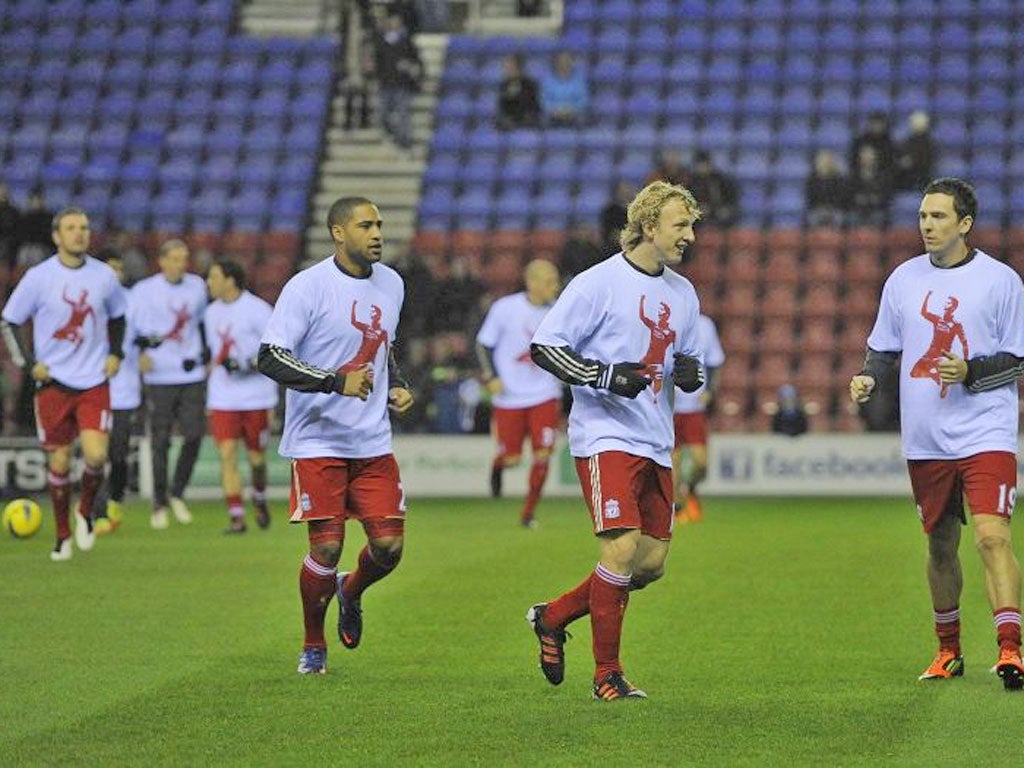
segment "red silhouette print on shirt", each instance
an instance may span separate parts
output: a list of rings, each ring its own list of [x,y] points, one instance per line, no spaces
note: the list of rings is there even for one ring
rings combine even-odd
[[[79,297],[76,301],[67,295],[67,287],[65,286],[62,292],[62,300],[71,307],[71,315],[67,322],[53,333],[52,339],[71,341],[77,349],[85,339],[83,328],[86,319],[91,317],[95,325],[95,311],[88,302],[88,289],[82,289]]]
[[[660,302],[657,322],[650,319],[645,315],[645,302],[646,296],[642,294],[639,306],[639,315],[642,322],[646,325],[650,332],[650,340],[648,350],[640,361],[646,364],[645,374],[651,377],[653,394],[657,394],[661,390],[664,372],[664,360],[667,349],[672,345],[676,338],[676,332],[668,326],[672,311],[666,302]]]
[[[361,322],[357,318],[356,310],[357,302],[353,301],[351,313],[351,325],[362,333],[362,340],[359,348],[351,359],[345,363],[338,369],[338,373],[347,373],[358,369],[368,364],[372,365],[381,346],[387,348],[388,340],[388,331],[381,327],[382,312],[379,306],[371,304],[370,319],[368,323]]]
[[[191,314],[187,304],[182,304],[181,307],[176,308],[172,306],[171,309],[175,316],[174,324],[172,328],[164,337],[164,341],[171,340],[176,341],[183,344],[184,340],[182,333],[191,318]]]
[[[962,325],[954,319],[954,313],[959,305],[959,300],[952,296],[947,297],[942,317],[928,310],[928,304],[932,291],[928,291],[924,299],[921,309],[921,314],[934,328],[932,340],[924,355],[915,363],[909,375],[914,378],[930,378],[940,386],[940,397],[946,397],[948,384],[942,382],[938,369],[938,364],[943,358],[945,353],[950,352],[954,341],[959,339],[962,349],[962,356],[965,360],[969,358],[969,345]]]
[[[526,349],[515,358],[517,362],[529,365],[536,365],[534,364],[530,350],[530,344],[535,333],[535,329],[524,328],[523,331],[526,338]]]
[[[232,326],[229,324],[216,330],[220,341],[220,349],[214,360],[214,365],[219,365],[223,364],[225,360],[232,357],[236,342],[232,335]]]

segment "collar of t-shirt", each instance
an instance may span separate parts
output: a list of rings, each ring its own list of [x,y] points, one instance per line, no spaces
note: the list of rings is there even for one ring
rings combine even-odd
[[[948,270],[958,268],[966,265],[974,259],[977,253],[977,249],[972,249],[962,261],[952,265],[944,267],[937,265],[929,256],[929,260],[932,266],[941,269]]]

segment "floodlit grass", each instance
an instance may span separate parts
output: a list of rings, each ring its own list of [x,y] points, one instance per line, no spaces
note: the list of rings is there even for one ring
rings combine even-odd
[[[707,499],[705,522],[678,530],[665,579],[631,599],[623,638],[626,674],[652,697],[648,701],[607,704],[590,701],[590,632],[586,619],[571,627],[566,683],[551,688],[536,667],[536,643],[523,617],[529,605],[579,583],[597,559],[585,511],[580,501],[543,501],[536,532],[518,529],[516,500],[421,500],[411,507],[406,558],[396,574],[366,593],[364,645],[347,652],[334,637],[335,606],[328,613],[331,642],[326,677],[301,677],[294,672],[302,638],[297,576],[305,545],[304,529],[276,519],[272,530],[225,538],[220,505],[195,505],[196,524],[152,532],[142,505],[130,506],[123,528],[66,564],[50,563],[52,521],[31,541],[0,539],[0,765],[477,765],[486,766],[593,765],[981,765],[1003,763],[1024,709],[1024,695],[1008,695],[988,669],[997,653],[978,560],[965,536],[963,621],[967,676],[949,683],[921,684],[915,680],[935,649],[923,567],[923,541],[910,500]],[[352,525],[344,564],[353,563],[364,536]]]

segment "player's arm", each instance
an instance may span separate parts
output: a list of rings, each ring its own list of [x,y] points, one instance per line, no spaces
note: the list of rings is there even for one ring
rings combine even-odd
[[[400,367],[394,354],[394,347],[388,347],[388,356],[389,389],[388,394],[389,408],[399,414],[403,414],[411,408],[414,402],[413,396],[408,383],[401,372]]]
[[[874,350],[869,347],[866,352],[864,364],[861,371],[852,378],[850,384],[850,394],[853,401],[857,403],[865,403],[870,397],[879,378],[898,364],[899,354],[895,352],[882,352]]]
[[[502,388],[502,384],[495,367],[494,362],[494,349],[477,342],[475,346],[476,356],[481,372],[481,379],[485,386],[491,394],[498,394]]]
[[[109,354],[123,360],[125,355],[124,350],[124,343],[127,324],[125,316],[108,319],[107,327],[109,343]]]
[[[33,351],[30,331],[26,324],[17,324],[4,320],[0,320],[0,331],[9,355],[14,363],[23,369],[31,369],[36,362]]]
[[[319,368],[303,362],[289,350],[279,346],[263,343],[260,348],[257,359],[258,370],[268,377],[289,388],[304,392],[336,393],[366,400],[372,390],[372,369],[364,367],[344,374]]]
[[[568,384],[580,386],[586,385],[596,389],[605,389],[617,395],[634,398],[651,383],[650,378],[639,373],[647,366],[640,362],[623,362],[611,364],[583,357],[567,346],[552,346],[535,343],[531,345],[531,356],[535,364]]]
[[[1005,385],[1011,382],[1024,373],[1024,359],[1008,352],[1000,352],[990,356],[979,356],[967,361],[967,374],[963,383],[968,392],[977,393],[991,390]]]

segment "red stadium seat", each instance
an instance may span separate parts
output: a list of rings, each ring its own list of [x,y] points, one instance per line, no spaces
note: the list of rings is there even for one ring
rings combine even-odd
[[[879,229],[867,227],[854,227],[848,230],[846,240],[848,249],[856,249],[873,250],[877,256],[884,246],[884,241],[882,233]]]
[[[799,349],[803,355],[829,355],[837,349],[839,340],[835,334],[832,321],[828,319],[818,318],[812,319],[808,318],[804,323],[800,338]]]
[[[711,416],[709,428],[712,433],[741,433],[749,431],[748,418],[746,414],[742,412],[732,413],[725,413],[718,411]]]
[[[847,319],[844,328],[838,339],[838,348],[842,360],[853,359],[854,365],[858,365],[862,362],[866,349],[868,336],[871,330],[872,320],[860,318],[861,319]]]
[[[261,234],[256,232],[228,232],[223,235],[220,246],[220,250],[224,255],[231,256],[243,254],[255,254],[259,250],[261,242]]]
[[[799,252],[804,246],[804,235],[802,231],[798,229],[788,228],[777,228],[769,231],[766,236],[766,243],[769,254],[779,250]]]
[[[842,235],[839,231],[828,228],[816,228],[809,231],[806,236],[806,246],[808,253],[812,257],[817,254],[837,254],[841,251],[842,243]]]
[[[747,283],[731,284],[727,286],[720,303],[719,312],[723,317],[732,318],[754,318],[757,299],[754,283]]]
[[[284,256],[294,260],[298,257],[301,244],[301,237],[297,232],[289,231],[272,231],[263,235],[262,242],[263,253],[269,255]]]
[[[759,229],[737,228],[728,231],[726,239],[726,249],[731,252],[738,251],[750,251],[759,256],[764,247],[764,237],[762,233]]]
[[[216,254],[219,250],[220,241],[221,237],[219,233],[211,232],[192,232],[187,234],[183,238],[193,252],[200,250],[206,250]]]
[[[449,238],[447,231],[435,231],[423,230],[416,233],[412,240],[412,248],[414,252],[422,255],[426,254],[443,255],[448,254]]]
[[[799,252],[793,248],[770,249],[765,263],[762,270],[762,279],[767,283],[787,282],[796,284],[803,278],[803,270],[799,257]]]
[[[765,321],[758,336],[757,345],[758,351],[764,354],[771,354],[792,355],[797,349],[794,319],[790,317],[773,317]]]
[[[861,285],[863,286],[849,286],[841,303],[843,315],[848,318],[854,317],[872,320],[876,316],[880,297],[880,290],[873,286]]]
[[[725,243],[725,232],[717,228],[710,226],[699,225],[697,230],[696,241],[694,249],[699,259],[718,259]]]
[[[754,371],[755,384],[761,400],[774,398],[779,387],[791,381],[793,374],[791,367],[791,361],[789,356],[762,354]]]
[[[759,256],[753,251],[745,249],[743,250],[729,251],[725,262],[724,275],[728,285],[733,285],[741,283],[756,283],[760,277]]]
[[[1024,227],[1014,227],[1004,231],[1004,247],[1010,252],[1011,256],[1019,257],[1024,255]]]
[[[999,259],[1004,259],[1004,241],[1002,229],[990,228],[982,228],[972,232],[969,236],[969,244],[983,251],[994,258]]]
[[[880,285],[884,277],[884,267],[877,250],[859,247],[848,252],[843,263],[843,280],[847,283],[874,285]]]
[[[522,262],[518,254],[504,253],[495,253],[489,259],[484,269],[483,276],[484,283],[496,293],[502,295],[513,292],[521,283]]]
[[[526,236],[527,245],[530,250],[536,252],[540,251],[557,254],[561,250],[565,239],[564,232],[560,230],[539,229],[528,232]]]
[[[923,253],[923,246],[919,230],[904,227],[890,229],[886,232],[885,241],[890,252],[889,261],[898,263],[911,257]]]
[[[834,282],[830,284],[819,283],[811,285],[804,297],[802,305],[802,310],[806,317],[832,318],[839,314],[839,302]]]
[[[469,252],[475,252],[482,253],[485,249],[487,233],[479,231],[469,230],[460,230],[452,233],[451,240],[451,248],[453,255],[460,255]]]
[[[521,231],[500,230],[492,232],[489,241],[489,246],[491,254],[504,254],[513,255],[517,257],[521,256],[526,250],[527,242],[525,233]]]
[[[768,285],[766,293],[759,302],[759,314],[766,318],[779,318],[792,319],[797,316],[799,309],[799,302],[797,296],[797,283],[772,283]]]
[[[756,347],[756,341],[754,329],[754,323],[751,315],[734,317],[724,320],[719,325],[720,340],[728,360],[732,362],[732,357],[736,355],[745,357],[750,355]],[[739,375],[746,375],[745,366],[744,370],[738,371]]]
[[[838,283],[842,276],[842,264],[837,254],[823,251],[811,252],[805,268],[808,283],[812,285],[823,283]]]

